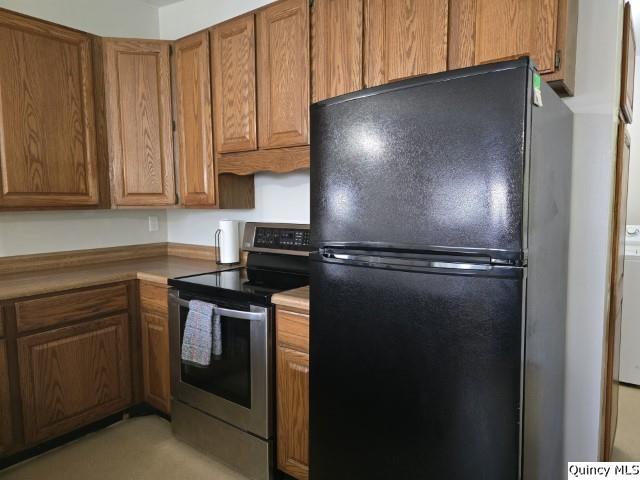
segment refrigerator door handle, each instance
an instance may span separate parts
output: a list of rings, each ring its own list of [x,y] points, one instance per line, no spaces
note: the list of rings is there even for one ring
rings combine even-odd
[[[435,260],[424,260],[405,258],[376,256],[362,255],[355,255],[336,253],[322,253],[325,258],[348,261],[401,267],[415,267],[439,269],[448,269],[472,271],[491,271],[493,267],[489,264],[439,261]]]

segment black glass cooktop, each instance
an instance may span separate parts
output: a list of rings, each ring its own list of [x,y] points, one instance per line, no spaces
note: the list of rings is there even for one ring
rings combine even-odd
[[[309,278],[306,274],[257,269],[238,268],[232,270],[222,271],[178,278],[169,280],[169,285],[178,288],[182,292],[191,292],[202,295],[240,301],[248,301],[265,305],[269,304],[273,294],[309,285]]]

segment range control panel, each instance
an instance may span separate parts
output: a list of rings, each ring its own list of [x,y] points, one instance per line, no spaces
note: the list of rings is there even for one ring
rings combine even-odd
[[[309,229],[301,228],[290,228],[264,227],[256,226],[253,246],[258,248],[284,250],[291,250],[308,252],[310,249],[310,233]]]

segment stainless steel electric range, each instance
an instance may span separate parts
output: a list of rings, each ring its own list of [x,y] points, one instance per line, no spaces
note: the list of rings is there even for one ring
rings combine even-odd
[[[276,293],[308,285],[309,225],[248,223],[245,227],[243,250],[248,252],[246,267],[170,280],[170,319],[172,398],[172,429],[178,438],[211,455],[248,477],[257,480],[272,479],[274,469],[274,310],[270,297]],[[222,355],[212,358],[208,367],[198,366],[182,361],[181,349],[190,300],[200,300],[214,305],[214,314],[220,315]]]

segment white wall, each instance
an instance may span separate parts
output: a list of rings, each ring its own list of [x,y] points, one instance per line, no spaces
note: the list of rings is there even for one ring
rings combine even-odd
[[[219,211],[197,210],[190,211],[182,210],[169,210],[168,215],[168,238],[170,242],[212,245],[215,231],[218,227],[219,220],[230,219],[245,221],[282,222],[289,223],[309,223],[310,200],[309,195],[309,175],[308,170],[285,175],[265,174],[259,174],[255,176],[256,197],[255,196],[256,208],[251,210],[227,210]]]
[[[134,244],[167,242],[167,229],[166,210],[148,211],[102,211],[34,212],[0,213],[0,257],[7,256],[73,250],[118,246]],[[158,232],[149,232],[149,215],[158,217]]]
[[[36,253],[167,241],[166,211],[147,212],[143,211],[66,211],[62,212],[17,213],[0,213],[0,256]],[[0,0],[0,7],[26,14],[99,35],[133,37],[159,38],[159,22],[158,9],[142,2],[127,0],[94,1],[80,0]],[[148,215],[159,216],[159,230],[152,233],[148,231]]]
[[[609,249],[615,156],[617,107],[619,95],[622,0],[579,0],[579,17],[576,96],[566,101],[575,114],[571,233],[569,267],[569,286],[567,336],[567,360],[565,450],[566,458],[571,461],[594,460],[598,457],[599,444],[604,332],[608,291]]]
[[[628,210],[627,224],[640,224],[640,119],[636,116],[635,121],[628,127],[631,139],[630,160]],[[634,19],[634,27],[637,40],[640,36],[640,0],[630,0]],[[634,105],[640,105],[640,51],[636,59],[635,85],[634,98]]]
[[[630,158],[628,209],[627,224],[631,224],[636,225],[640,224],[640,117],[637,111],[634,123],[628,126],[631,139]],[[636,57],[636,84],[634,94],[634,105],[640,106],[640,55]],[[633,8],[640,11],[640,2],[634,2]],[[640,21],[635,25],[636,31],[640,28]]]
[[[135,0],[118,0],[98,1],[76,0],[0,0],[0,7],[8,9],[102,36],[118,36],[127,37],[158,38],[159,32],[159,20],[157,7]]]
[[[184,0],[177,3],[161,7],[159,12],[160,34],[162,39],[173,40],[179,38],[211,26],[274,1],[272,0],[220,0],[216,1],[210,0]]]

